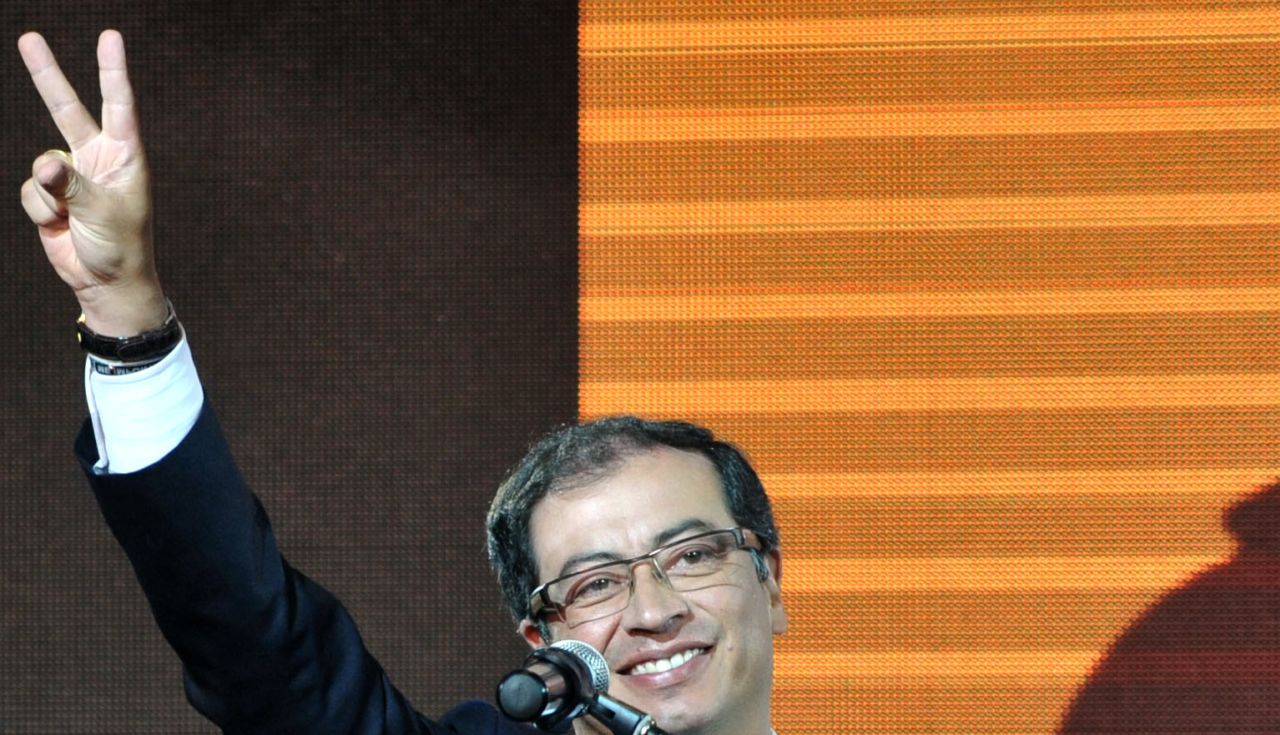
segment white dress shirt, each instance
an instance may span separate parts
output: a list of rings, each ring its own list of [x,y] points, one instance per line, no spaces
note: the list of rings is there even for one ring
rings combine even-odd
[[[103,375],[93,369],[92,356],[85,361],[85,392],[99,456],[93,470],[100,474],[123,474],[137,471],[157,462],[178,446],[196,422],[203,404],[203,393],[190,348],[184,337],[177,347],[158,363],[143,370],[123,375]]]

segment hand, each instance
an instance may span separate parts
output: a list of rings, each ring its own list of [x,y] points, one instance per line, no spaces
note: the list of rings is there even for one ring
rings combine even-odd
[[[58,275],[72,288],[86,316],[87,327],[108,336],[132,336],[159,326],[166,319],[167,307],[154,266],[149,176],[139,130],[139,120],[127,74],[123,39],[117,31],[102,32],[97,49],[103,105],[101,129],[80,101],[42,36],[30,32],[18,39],[20,54],[70,151],[49,151],[35,159],[31,177],[22,186],[22,204],[36,226],[47,256]]]

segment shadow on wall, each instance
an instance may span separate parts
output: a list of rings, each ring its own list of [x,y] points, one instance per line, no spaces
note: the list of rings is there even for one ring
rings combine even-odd
[[[1225,513],[1226,526],[1238,541],[1238,551],[1231,560],[1206,570],[1160,600],[1124,632],[1091,675],[1066,714],[1059,733],[1280,733],[1280,480],[1264,487]]]

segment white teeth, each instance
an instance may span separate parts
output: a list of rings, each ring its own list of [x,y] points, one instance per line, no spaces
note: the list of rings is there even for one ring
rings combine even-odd
[[[626,673],[630,675],[660,673],[672,670],[683,665],[706,650],[701,648],[695,648],[678,653],[669,658],[645,662],[634,667]]]

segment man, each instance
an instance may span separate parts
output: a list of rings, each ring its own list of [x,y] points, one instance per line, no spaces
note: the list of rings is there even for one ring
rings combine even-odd
[[[277,550],[265,513],[240,478],[200,386],[190,351],[154,268],[148,172],[120,34],[107,30],[98,46],[103,102],[101,129],[79,101],[41,36],[26,33],[18,42],[21,54],[70,149],[40,155],[21,195],[54,270],[72,288],[84,313],[77,327],[89,355],[86,384],[91,416],[76,445],[107,522],[130,558],[161,629],[184,662],[187,695],[196,708],[228,732],[425,732],[490,733],[522,731],[484,704],[463,705],[434,723],[415,712],[364,648],[350,618],[333,596],[287,564]],[[652,715],[667,732],[768,734],[773,635],[786,631],[786,616],[780,599],[778,538],[767,498],[755,474],[736,450],[689,424],[620,418],[564,429],[536,445],[497,492],[488,521],[490,556],[522,635],[534,648],[572,637],[601,649],[611,669],[610,695]],[[574,723],[579,732],[607,732],[585,718]]]

